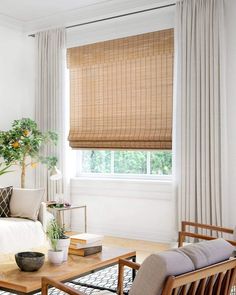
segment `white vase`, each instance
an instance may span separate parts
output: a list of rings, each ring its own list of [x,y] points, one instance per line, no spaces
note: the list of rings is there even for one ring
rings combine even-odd
[[[63,252],[63,261],[67,261],[68,257],[68,251],[70,243],[70,239],[69,237],[64,239],[59,239],[57,243],[57,248],[58,250],[62,250]]]
[[[61,264],[63,262],[64,254],[62,250],[59,250],[55,251],[50,249],[49,251],[48,249],[48,261],[53,264]]]

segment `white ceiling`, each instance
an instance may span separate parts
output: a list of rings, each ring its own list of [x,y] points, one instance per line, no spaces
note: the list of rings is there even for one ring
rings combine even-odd
[[[111,0],[0,0],[0,13],[4,16],[13,18],[18,21],[25,22],[30,22],[34,21],[38,19],[49,17],[58,14],[68,12],[90,6],[96,4],[100,4],[106,2],[113,1]]]
[[[176,0],[0,0],[0,25],[4,25],[23,32],[29,34],[55,27],[75,25],[75,24],[101,18],[139,10],[163,5],[172,3]]]

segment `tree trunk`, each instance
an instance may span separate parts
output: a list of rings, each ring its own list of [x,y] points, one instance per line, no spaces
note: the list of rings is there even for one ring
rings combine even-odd
[[[22,161],[21,172],[21,188],[25,188],[25,172],[26,168],[25,159],[24,157]]]

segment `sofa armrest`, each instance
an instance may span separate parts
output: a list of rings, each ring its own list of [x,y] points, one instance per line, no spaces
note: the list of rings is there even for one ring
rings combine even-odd
[[[46,232],[48,222],[52,220],[53,218],[54,220],[54,217],[52,213],[51,213],[47,210],[47,206],[45,202],[42,202],[40,207],[38,219],[42,224],[43,228],[44,231]]]
[[[44,231],[46,231],[47,221],[47,216],[46,218],[47,212],[47,207],[45,202],[42,202],[40,206],[39,212],[38,219],[42,224]]]

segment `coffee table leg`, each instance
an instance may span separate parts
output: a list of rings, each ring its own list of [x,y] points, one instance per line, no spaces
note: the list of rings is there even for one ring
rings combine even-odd
[[[134,269],[132,269],[132,280],[134,281],[136,274],[136,270]],[[131,260],[134,262],[136,262],[136,256],[133,256]]]
[[[85,221],[84,219],[85,225],[85,234],[87,231],[87,207],[85,204],[84,209],[84,215]]]

